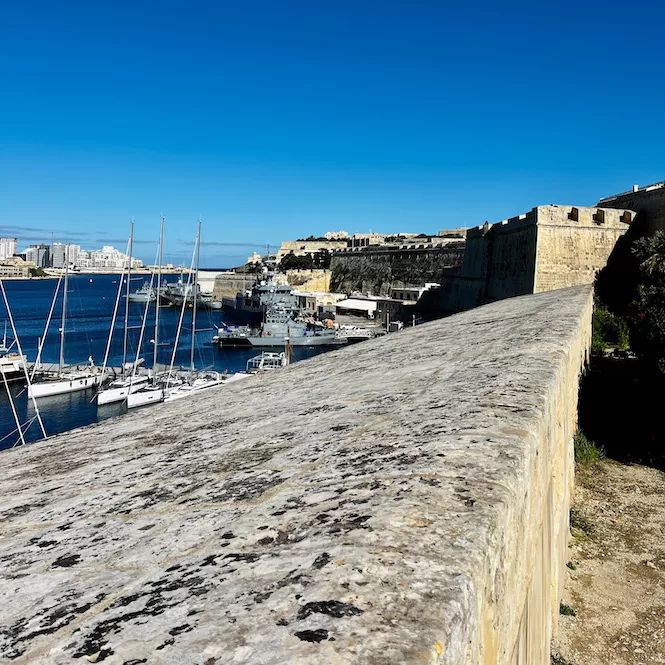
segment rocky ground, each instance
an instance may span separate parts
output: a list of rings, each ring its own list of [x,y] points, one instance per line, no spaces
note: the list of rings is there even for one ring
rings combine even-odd
[[[636,465],[628,466],[609,460],[604,460],[590,468],[579,469],[571,519],[572,538],[570,543],[567,576],[562,602],[558,633],[552,645],[552,665],[652,665],[665,662],[665,474],[657,469]]]

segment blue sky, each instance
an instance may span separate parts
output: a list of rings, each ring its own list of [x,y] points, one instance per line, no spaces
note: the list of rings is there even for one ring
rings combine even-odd
[[[136,218],[137,254],[151,262],[162,210],[166,217],[166,258],[188,263],[198,216],[203,220],[202,262],[209,267],[235,265],[265,245],[330,230],[427,232],[500,220],[545,203],[594,204],[600,197],[665,178],[665,88],[660,71],[665,60],[663,3],[645,2],[470,3],[452,7],[442,2],[293,1],[215,2],[37,2],[5,3],[0,18],[0,234],[18,236],[21,246],[53,237],[93,248],[109,243],[124,248],[130,219]]]

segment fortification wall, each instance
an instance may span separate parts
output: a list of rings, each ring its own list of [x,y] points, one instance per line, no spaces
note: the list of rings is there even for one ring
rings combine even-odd
[[[665,181],[641,188],[599,200],[598,206],[605,208],[629,209],[639,213],[640,223],[644,228],[645,234],[651,234],[658,230],[665,231]]]
[[[538,206],[537,248],[534,293],[583,284],[593,284],[596,273],[607,264],[608,259],[619,239],[625,234],[636,213],[626,209],[580,208],[569,206]]]
[[[468,231],[464,259],[460,271],[442,283],[439,301],[441,309],[446,312],[462,311],[485,303],[521,295],[593,283],[596,273],[607,264],[608,259],[621,236],[625,234],[635,217],[634,211],[623,209],[610,209],[551,205],[535,207],[531,212],[492,225],[486,224]]]
[[[326,249],[332,251],[346,247],[346,240],[327,240],[309,240],[286,241],[282,242],[276,256],[277,264],[288,254],[292,253],[297,256],[301,256]]]
[[[573,479],[572,437],[576,426],[578,379],[590,341],[591,288],[583,287],[503,301],[305,361],[266,376],[257,376],[172,405],[158,405],[38,444],[0,453],[0,554],[4,574],[0,579],[0,657],[18,665],[60,665],[73,662],[226,663],[274,665],[436,663],[440,665],[548,665],[550,636],[557,619]]]
[[[239,291],[245,291],[251,288],[256,281],[256,275],[248,273],[247,274],[237,273],[223,273],[216,276],[213,289],[213,296],[219,299],[224,298],[234,298]]]
[[[332,273],[331,270],[317,269],[311,270],[290,270],[286,271],[286,275],[287,283],[300,290],[325,293],[329,293]]]
[[[349,293],[356,291],[381,295],[390,295],[392,289],[406,285],[421,286],[428,282],[439,282],[460,265],[464,251],[464,242],[455,241],[433,246],[416,248],[412,246],[394,247],[373,247],[334,253],[331,260],[332,279],[331,286],[332,291]]]

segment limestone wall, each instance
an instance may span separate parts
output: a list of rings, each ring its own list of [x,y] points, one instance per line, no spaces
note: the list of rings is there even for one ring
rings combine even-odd
[[[263,377],[255,377],[174,405],[159,405],[27,447],[0,453],[0,659],[19,665],[60,665],[73,662],[285,665],[338,664],[547,665],[551,630],[556,622],[573,478],[572,438],[576,423],[578,377],[589,345],[592,303],[590,287],[580,287],[503,301],[305,361]]]
[[[249,290],[256,283],[257,276],[249,273],[222,273],[216,276],[213,289],[213,295],[217,298],[231,298],[235,299],[237,292]]]
[[[531,212],[494,224],[486,224],[468,231],[463,263],[457,274],[443,280],[439,300],[439,308],[445,312],[454,312],[472,308],[484,303],[521,295],[593,283],[596,273],[605,266],[618,241],[626,232],[635,219],[635,212],[627,209],[597,208],[551,205],[535,207]]]
[[[605,265],[618,240],[625,234],[635,214],[631,211],[623,209],[575,208],[571,206],[542,206],[537,209],[538,213],[538,232],[534,293],[593,282],[597,271]]]
[[[297,256],[301,256],[318,252],[324,250],[334,251],[346,247],[346,240],[306,240],[286,241],[282,242],[280,248],[277,253],[276,258],[278,264],[288,254],[292,253]]]
[[[299,290],[326,293],[330,292],[331,275],[331,271],[323,269],[314,269],[310,270],[290,270],[286,271],[287,283]]]
[[[636,211],[640,216],[640,223],[644,226],[645,234],[650,234],[658,230],[665,230],[665,182],[658,183],[606,198],[601,200],[597,205],[607,208],[627,209]]]

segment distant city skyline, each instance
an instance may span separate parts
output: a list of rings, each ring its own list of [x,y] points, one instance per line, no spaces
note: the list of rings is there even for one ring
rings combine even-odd
[[[639,0],[629,7],[616,1],[576,3],[450,4],[431,1],[341,2],[328,5],[295,0],[268,2],[131,3],[121,0],[109,7],[75,0],[65,5],[38,0],[32,4],[8,3],[0,27],[0,59],[5,64],[0,91],[0,235],[18,237],[21,244],[66,240],[93,248],[110,243],[123,248],[131,217],[136,219],[136,256],[152,264],[161,211],[166,215],[165,257],[171,264],[189,263],[198,217],[203,220],[201,265],[218,268],[236,265],[267,244],[342,229],[350,232],[425,232],[497,221],[548,203],[591,205],[604,196],[665,178],[664,90],[655,73],[664,56],[661,35],[665,6]]]

